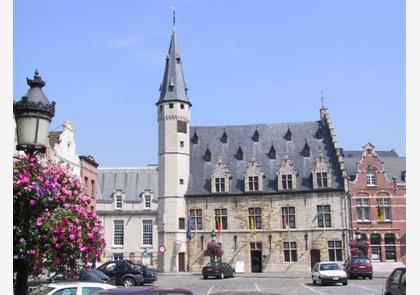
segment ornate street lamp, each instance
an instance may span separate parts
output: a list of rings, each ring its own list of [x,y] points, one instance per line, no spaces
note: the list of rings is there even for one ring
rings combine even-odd
[[[272,242],[272,237],[271,232],[268,237],[269,239],[269,248],[270,252],[272,248],[271,246]]]
[[[358,229],[360,228],[357,228],[355,233],[356,239],[357,241],[361,240],[362,234],[362,232]]]
[[[237,235],[236,233],[233,237],[234,241],[234,248],[236,252],[237,249]]]
[[[308,235],[306,232],[304,236],[305,244],[305,250],[308,250],[308,242],[307,244],[308,239]]]
[[[27,79],[27,84],[31,87],[26,94],[20,101],[14,102],[13,109],[17,127],[17,150],[23,150],[28,153],[34,154],[38,152],[45,153],[49,130],[50,123],[55,114],[55,101],[51,103],[45,95],[42,90],[46,83],[39,74],[38,70],[35,70],[35,74],[33,79]]]

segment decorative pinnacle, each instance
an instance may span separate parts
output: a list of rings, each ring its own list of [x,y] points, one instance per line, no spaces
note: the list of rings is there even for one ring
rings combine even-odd
[[[39,74],[39,73],[38,69],[36,69],[34,74],[34,78],[32,79],[27,78],[27,83],[31,88],[36,87],[40,87],[41,89],[44,85],[45,87],[46,82],[42,80],[42,78]]]
[[[323,91],[321,91],[321,96],[322,108],[324,108],[324,100]]]

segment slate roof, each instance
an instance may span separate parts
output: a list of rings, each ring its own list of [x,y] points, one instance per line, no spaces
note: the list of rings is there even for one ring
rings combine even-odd
[[[219,155],[221,155],[232,176],[232,187],[230,193],[237,194],[244,192],[244,173],[254,152],[261,166],[265,176],[262,192],[277,192],[277,171],[283,156],[287,153],[289,158],[293,161],[295,169],[299,173],[298,177],[297,190],[308,191],[312,190],[311,170],[321,145],[326,159],[330,162],[333,172],[332,181],[334,189],[343,189],[343,182],[336,158],[336,153],[328,133],[328,128],[322,125],[320,121],[310,121],[312,122],[230,126],[190,127],[190,136],[198,135],[197,144],[191,142],[190,149],[190,176],[189,185],[186,195],[206,195],[211,193],[211,176]],[[310,157],[304,158],[301,153],[306,141],[310,149]],[[238,161],[235,156],[240,145],[243,152],[243,161]],[[270,159],[268,155],[272,144],[276,151],[276,159]],[[211,162],[206,162],[204,156],[208,148],[211,153]],[[291,141],[286,141],[285,135],[289,127],[292,134]],[[321,140],[315,137],[317,132],[320,127],[324,136]],[[227,136],[227,143],[221,142],[224,131]],[[257,129],[259,142],[251,140],[255,135]]]
[[[396,177],[398,183],[405,183],[405,179],[402,178],[402,172],[406,170],[406,158],[398,156],[398,154],[393,150],[389,151],[374,151],[378,154],[379,160],[383,162],[387,177],[390,182],[394,176]],[[343,157],[346,170],[350,179],[354,179],[357,171],[357,165],[360,161],[363,153],[363,151],[343,151],[344,157]]]
[[[158,173],[156,164],[151,166],[136,168],[98,168],[98,182],[99,188],[97,196],[97,200],[112,200],[113,193],[117,190],[122,190],[125,194],[125,201],[138,201],[141,193],[148,189],[153,192],[154,200],[156,200],[158,196]]]

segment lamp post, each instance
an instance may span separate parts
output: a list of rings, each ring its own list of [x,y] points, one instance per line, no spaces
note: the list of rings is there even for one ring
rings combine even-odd
[[[55,112],[55,101],[51,103],[45,95],[42,90],[46,83],[39,74],[38,70],[35,70],[34,78],[32,79],[27,78],[27,84],[31,87],[23,98],[13,104],[13,110],[16,122],[17,138],[17,144],[16,149],[26,151],[24,152],[32,154],[41,153],[45,153],[46,149],[45,145],[47,141],[49,130],[49,126]]]
[[[233,236],[234,240],[234,248],[236,252],[237,249],[237,234],[236,234]]]
[[[269,239],[269,251],[271,251],[272,247],[271,248],[272,240],[272,234],[270,233],[268,237]]]
[[[211,236],[211,240],[214,241],[216,241],[216,234],[214,230],[212,230]]]
[[[362,234],[362,232],[358,229],[360,228],[357,228],[355,234],[356,240],[359,241],[361,240]]]
[[[308,250],[308,243],[307,242],[308,238],[308,234],[306,232],[304,236],[305,244],[305,250]]]

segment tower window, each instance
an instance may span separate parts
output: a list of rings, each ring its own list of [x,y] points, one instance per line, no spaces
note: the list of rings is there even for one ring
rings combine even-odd
[[[183,148],[184,146],[184,141],[180,141],[180,147]]]
[[[169,106],[170,109],[173,109],[174,106],[173,103],[170,103]]]
[[[163,106],[161,104],[160,106],[160,110],[162,113],[163,110]]]
[[[180,105],[181,109],[184,109],[184,104],[182,104]]]
[[[187,131],[187,121],[183,121],[179,120],[177,122],[177,132],[181,133],[185,133],[186,135]]]
[[[179,184],[182,185],[184,184],[184,180],[183,179],[179,179]]]

